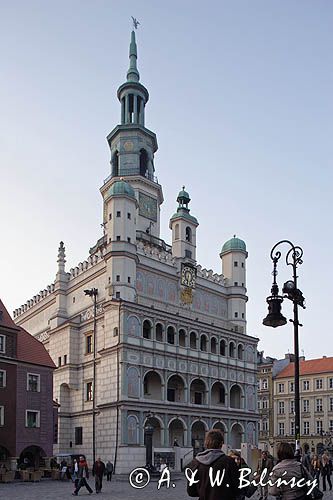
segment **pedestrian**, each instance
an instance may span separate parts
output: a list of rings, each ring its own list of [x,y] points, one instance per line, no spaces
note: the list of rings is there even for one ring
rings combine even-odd
[[[67,474],[67,470],[68,468],[67,463],[64,459],[61,461],[60,468],[61,472],[60,473],[60,479],[63,480]]]
[[[77,488],[79,480],[78,477],[78,463],[77,459],[74,458],[73,464],[73,468],[72,481],[73,481],[75,485],[75,489]]]
[[[267,451],[263,451],[257,465],[257,472],[259,476],[262,474],[265,469],[267,470],[266,475],[267,479],[273,468],[273,463],[272,459],[268,457],[268,453]],[[267,500],[268,496],[268,485],[265,484],[264,486],[259,486],[259,490],[260,494],[259,500]]]
[[[112,476],[114,468],[114,467],[111,461],[109,459],[106,464],[106,469],[107,481],[111,481],[112,480]]]
[[[91,495],[93,491],[86,480],[89,478],[89,473],[87,461],[86,461],[84,456],[80,456],[79,458],[78,471],[78,477],[79,481],[77,486],[72,494],[73,496],[77,496],[79,491],[84,485]]]
[[[321,472],[323,479],[323,491],[326,491],[326,478],[328,483],[330,492],[332,489],[332,484],[330,476],[331,472],[330,467],[330,460],[328,454],[324,452],[321,458]]]
[[[102,489],[102,486],[103,478],[105,470],[105,466],[104,462],[102,462],[100,456],[95,463],[94,462],[92,473],[95,478],[95,486],[96,494],[100,493]]]
[[[321,463],[319,459],[318,455],[314,455],[311,461],[311,469],[310,471],[313,476],[317,481],[318,485],[319,483],[321,467]]]
[[[303,451],[303,454],[301,449],[301,462],[306,469],[311,473],[311,460],[310,455],[308,451]]]
[[[272,468],[272,476],[268,477],[273,484],[280,478],[287,482],[295,478],[296,482],[303,478],[305,470],[295,455],[292,446],[286,442],[281,442],[277,451],[277,455],[279,462]],[[279,487],[276,485],[269,487],[269,494],[280,498],[278,500],[294,500],[298,499],[301,500],[311,498],[305,494],[307,493],[304,487],[293,487],[289,484],[284,484]]]
[[[238,470],[238,471],[243,468],[248,468],[248,466],[244,460],[241,456],[240,452],[235,450],[231,450],[228,454],[228,456],[232,458],[235,462],[237,466]],[[246,497],[250,497],[251,496],[255,493],[256,489],[256,487],[252,487],[252,485],[249,486],[244,488],[239,489],[236,498],[236,500],[245,500]]]
[[[226,455],[221,449],[224,441],[222,433],[215,428],[207,433],[205,439],[205,450],[198,454],[187,469],[187,479],[192,477],[197,482],[188,483],[187,492],[190,497],[199,497],[199,500],[236,500],[239,490],[239,473],[238,468],[234,460]],[[210,475],[213,479],[220,478],[220,481],[211,482]],[[222,472],[224,475],[222,479]]]

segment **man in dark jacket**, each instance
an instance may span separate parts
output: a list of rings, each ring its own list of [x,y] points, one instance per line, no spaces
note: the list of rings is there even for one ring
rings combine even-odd
[[[105,465],[101,460],[101,458],[98,458],[96,462],[94,463],[92,472],[95,477],[95,486],[96,492],[97,494],[101,492],[102,488],[102,483],[105,470]]]
[[[191,463],[188,471],[187,478],[192,477],[197,481],[193,484],[188,483],[187,492],[190,497],[199,497],[199,500],[235,500],[239,490],[239,473],[238,468],[234,460],[226,455],[222,450],[223,440],[223,434],[218,430],[212,430],[207,433],[205,440],[205,451],[199,453]]]
[[[75,489],[72,495],[77,496],[79,491],[82,486],[85,486],[89,493],[90,495],[93,491],[90,486],[87,482],[88,477],[89,479],[89,474],[88,465],[86,461],[84,456],[80,456],[80,458],[78,466],[78,480],[79,478],[78,484]]]

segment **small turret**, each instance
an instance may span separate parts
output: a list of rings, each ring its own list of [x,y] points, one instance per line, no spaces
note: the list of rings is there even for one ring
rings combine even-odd
[[[171,217],[169,226],[172,231],[172,253],[174,257],[181,258],[186,258],[196,261],[196,229],[199,224],[196,218],[191,215],[188,206],[191,200],[189,194],[185,190],[185,185],[177,196],[178,207],[177,212]]]

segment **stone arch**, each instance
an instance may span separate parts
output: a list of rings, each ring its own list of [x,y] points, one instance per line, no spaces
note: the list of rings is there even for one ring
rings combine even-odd
[[[140,321],[138,317],[134,315],[130,315],[127,320],[127,322],[128,334],[136,337],[140,337],[140,325],[141,325]]]
[[[252,363],[256,362],[255,361],[254,351],[253,347],[248,345],[245,349],[245,361]]]
[[[225,405],[226,403],[226,391],[225,387],[223,383],[219,381],[217,381],[212,384],[211,389],[211,404],[216,405]]]
[[[235,356],[235,345],[234,341],[230,341],[229,344],[229,357],[234,358]]]
[[[243,427],[239,422],[232,424],[230,432],[230,445],[232,449],[236,449],[237,450],[241,449],[241,445],[243,436],[244,434],[244,429]]]
[[[191,227],[187,226],[185,230],[185,238],[187,242],[192,243],[192,231]]]
[[[136,367],[132,366],[131,366],[127,368],[127,392],[129,397],[134,397],[138,398],[140,395],[140,386],[139,384],[140,380],[140,376],[139,371]]]
[[[192,423],[191,428],[191,439],[194,452],[194,456],[195,455],[200,452],[203,451],[204,447],[205,436],[208,429],[208,427],[205,421],[201,420],[196,420]]]
[[[253,386],[248,386],[247,389],[246,393],[247,399],[246,403],[247,410],[251,411],[255,411],[255,395]]]
[[[184,446],[185,443],[184,436],[186,428],[186,424],[185,423],[181,417],[175,417],[169,421],[168,427],[169,433],[169,445],[172,447],[176,439],[179,446]]]
[[[158,322],[155,326],[155,340],[161,342],[163,342],[164,338],[163,340],[164,332],[164,328],[162,323]]]
[[[185,329],[181,328],[180,330],[179,328],[178,334],[179,346],[182,347],[186,347],[187,339],[187,334]]]
[[[220,430],[224,437],[227,433],[227,427],[225,423],[219,420],[215,422],[212,427],[214,429]],[[224,441],[225,443],[225,440]]]
[[[148,339],[152,339],[152,331],[153,329],[151,320],[147,319],[145,319],[142,324],[142,334],[143,338]]]
[[[222,340],[221,338],[219,346],[220,355],[222,356],[226,356],[226,342],[223,338]]]
[[[170,325],[167,328],[167,343],[173,345],[176,343],[176,332],[174,326]]]
[[[19,464],[25,464],[29,467],[34,468],[38,468],[44,464],[44,457],[46,457],[46,453],[41,447],[34,445],[24,448],[19,455]]]
[[[162,389],[163,379],[161,375],[157,371],[153,370],[149,370],[144,374],[143,385],[143,394],[145,399],[162,400]]]
[[[237,349],[237,357],[239,360],[243,360],[244,356],[243,357],[244,348],[242,344],[238,344]]]
[[[241,409],[242,407],[242,402],[243,392],[241,387],[237,384],[233,384],[230,389],[229,404],[230,408]]]
[[[197,349],[197,333],[193,331],[191,331],[190,334],[190,348],[193,349]]]
[[[205,334],[201,334],[200,339],[200,349],[201,351],[206,352],[207,350],[207,343],[208,343],[207,339],[207,335]]]
[[[212,354],[216,354],[217,352],[217,339],[214,337],[212,337],[210,343],[210,350]]]
[[[191,382],[190,385],[190,401],[192,404],[203,405],[207,404],[206,398],[207,388],[206,384],[203,380],[198,378],[194,378]]]
[[[167,385],[167,401],[176,402],[185,402],[185,383],[182,377],[178,374],[173,374],[168,378]]]
[[[157,416],[154,415],[153,417],[146,418],[144,426],[145,426],[149,423],[154,429],[152,438],[153,448],[157,448],[161,447],[162,443],[162,429],[164,429],[163,421]]]
[[[139,442],[139,423],[138,418],[136,415],[130,414],[127,417],[127,440],[128,444],[138,444]]]
[[[179,239],[179,224],[177,224],[179,223],[175,224],[175,228],[174,239],[177,240]]]

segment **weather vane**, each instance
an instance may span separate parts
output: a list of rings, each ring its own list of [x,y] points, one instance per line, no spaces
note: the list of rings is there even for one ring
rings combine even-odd
[[[133,27],[136,31],[137,29],[140,24],[140,23],[135,17],[131,16],[133,24]]]

